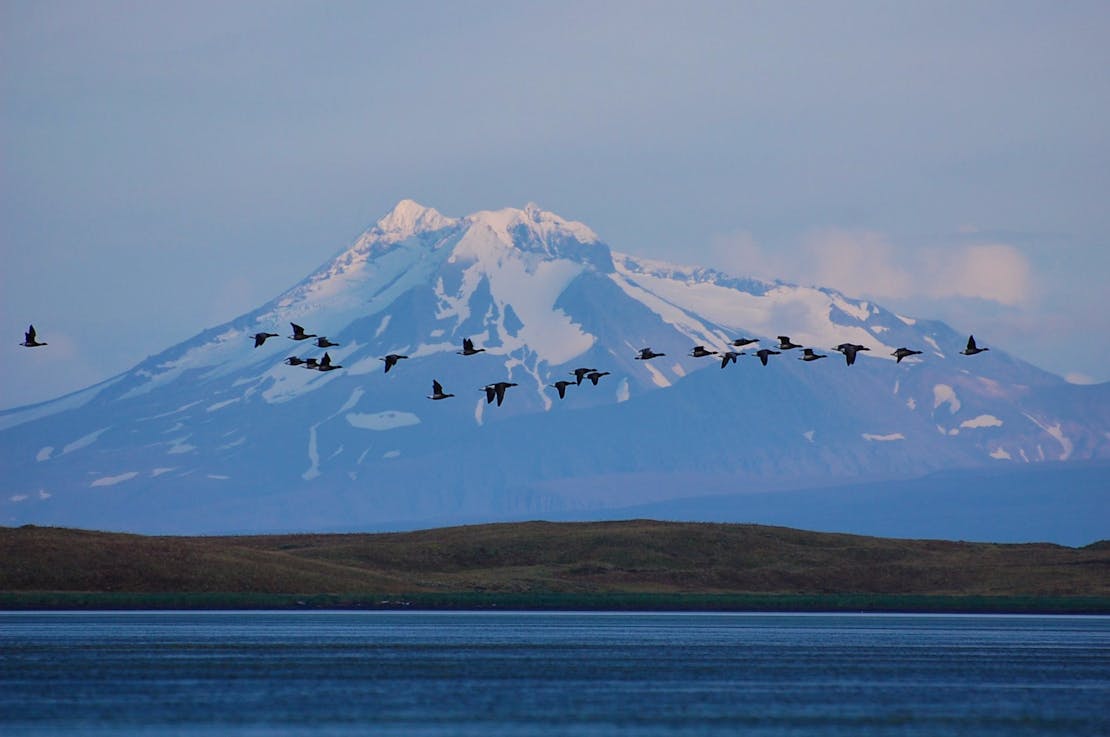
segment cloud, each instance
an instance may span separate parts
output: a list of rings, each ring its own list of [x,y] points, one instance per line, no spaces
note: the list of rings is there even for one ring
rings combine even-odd
[[[712,239],[711,250],[716,261],[724,268],[737,274],[837,289],[848,295],[888,300],[965,298],[983,300],[1010,307],[1027,306],[1034,297],[1033,273],[1027,257],[1012,245],[996,243],[911,248],[898,246],[886,235],[878,231],[829,228],[811,232],[797,243],[774,249],[761,246],[750,233],[742,231]]]
[[[979,298],[1010,306],[1016,306],[1028,303],[1033,295],[1030,264],[1023,254],[1012,246],[1004,244],[966,245],[954,251],[931,249],[926,253],[923,264],[928,281],[928,295],[939,298],[952,297]]]
[[[899,263],[900,255],[883,234],[871,231],[856,231],[832,229],[810,234],[802,248],[803,261],[798,265],[807,271],[806,280],[816,285],[833,287],[850,295],[864,295],[878,298],[901,297],[913,292],[916,283],[911,271],[903,264]]]

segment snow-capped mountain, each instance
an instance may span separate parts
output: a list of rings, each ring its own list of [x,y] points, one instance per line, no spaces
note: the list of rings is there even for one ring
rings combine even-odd
[[[831,290],[736,278],[716,271],[652,261],[613,251],[587,227],[532,206],[450,218],[407,199],[317,272],[264,306],[163,352],[105,383],[50,402],[0,413],[3,524],[42,523],[148,531],[198,532],[382,527],[586,513],[728,492],[808,488],[882,479],[904,479],[944,469],[1110,458],[1110,385],[1077,387],[997,349],[972,357],[958,355],[968,337],[939,322],[906,317]],[[689,358],[694,345],[724,352],[734,338],[750,337],[773,349],[780,334],[829,357],[805,363],[796,349],[772,356],[767,367],[748,354],[722,369],[718,357]],[[326,349],[337,369],[325,373],[286,364],[286,357],[321,358],[325,349],[289,338],[292,322],[337,344]],[[598,382],[569,386],[562,401],[551,386],[579,366],[609,372]],[[855,342],[869,347],[850,368],[832,346]],[[484,385],[512,381],[502,405],[486,403]],[[897,364],[890,354],[903,345],[923,352]],[[429,402],[433,378],[454,398]],[[408,356],[386,374],[381,358],[390,353]],[[280,334],[256,349],[250,336],[260,331]],[[666,355],[649,361],[634,358],[646,345]],[[465,337],[483,351],[471,356],[457,355]]]

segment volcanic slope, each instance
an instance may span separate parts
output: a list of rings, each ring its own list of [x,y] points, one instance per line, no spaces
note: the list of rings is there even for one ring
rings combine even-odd
[[[674,500],[703,494],[690,473],[753,491],[824,486],[854,481],[906,478],[946,469],[1110,457],[1110,385],[1073,386],[997,348],[975,357],[958,355],[968,336],[939,322],[907,317],[832,290],[736,278],[714,270],[670,265],[613,251],[588,228],[532,205],[451,218],[407,199],[317,272],[262,307],[162,352],[104,383],[53,401],[0,413],[0,469],[5,483],[0,519],[10,524],[55,524],[148,532],[196,533],[406,527],[563,514]],[[764,367],[750,355],[721,370],[719,360],[687,357],[694,344],[721,351],[741,335],[774,346],[779,334],[831,356],[809,364],[786,350]],[[580,366],[610,372],[596,385],[571,386],[561,401],[551,385]],[[323,373],[285,364],[286,357],[321,358],[326,350],[339,369]],[[325,349],[287,339],[292,322],[337,344]],[[831,347],[847,341],[869,346],[851,368]],[[503,405],[487,404],[482,386],[511,381]],[[890,354],[900,345],[925,351],[898,364]],[[434,379],[455,398],[427,401]],[[381,358],[390,353],[409,356],[385,374]],[[646,345],[667,355],[645,362],[634,357]],[[256,349],[250,336],[258,332],[280,333]],[[464,337],[484,352],[458,356]]]

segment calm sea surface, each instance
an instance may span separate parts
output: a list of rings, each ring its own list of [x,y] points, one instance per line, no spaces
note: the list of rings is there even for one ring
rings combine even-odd
[[[286,612],[7,613],[0,613],[0,733],[7,735],[139,734],[146,735],[710,735],[1110,735],[1110,617],[558,613]]]

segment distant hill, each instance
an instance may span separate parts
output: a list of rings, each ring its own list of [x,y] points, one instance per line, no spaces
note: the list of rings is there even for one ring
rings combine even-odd
[[[42,527],[0,528],[0,590],[7,605],[32,592],[92,592],[122,594],[259,594],[391,596],[407,594],[462,596],[481,594],[532,595],[854,595],[984,597],[1100,597],[1104,607],[1110,602],[1110,546],[1105,541],[1079,549],[1049,544],[1001,544],[875,538],[752,525],[678,523],[636,520],[593,523],[534,522],[457,527],[404,533],[209,537],[155,537]]]

